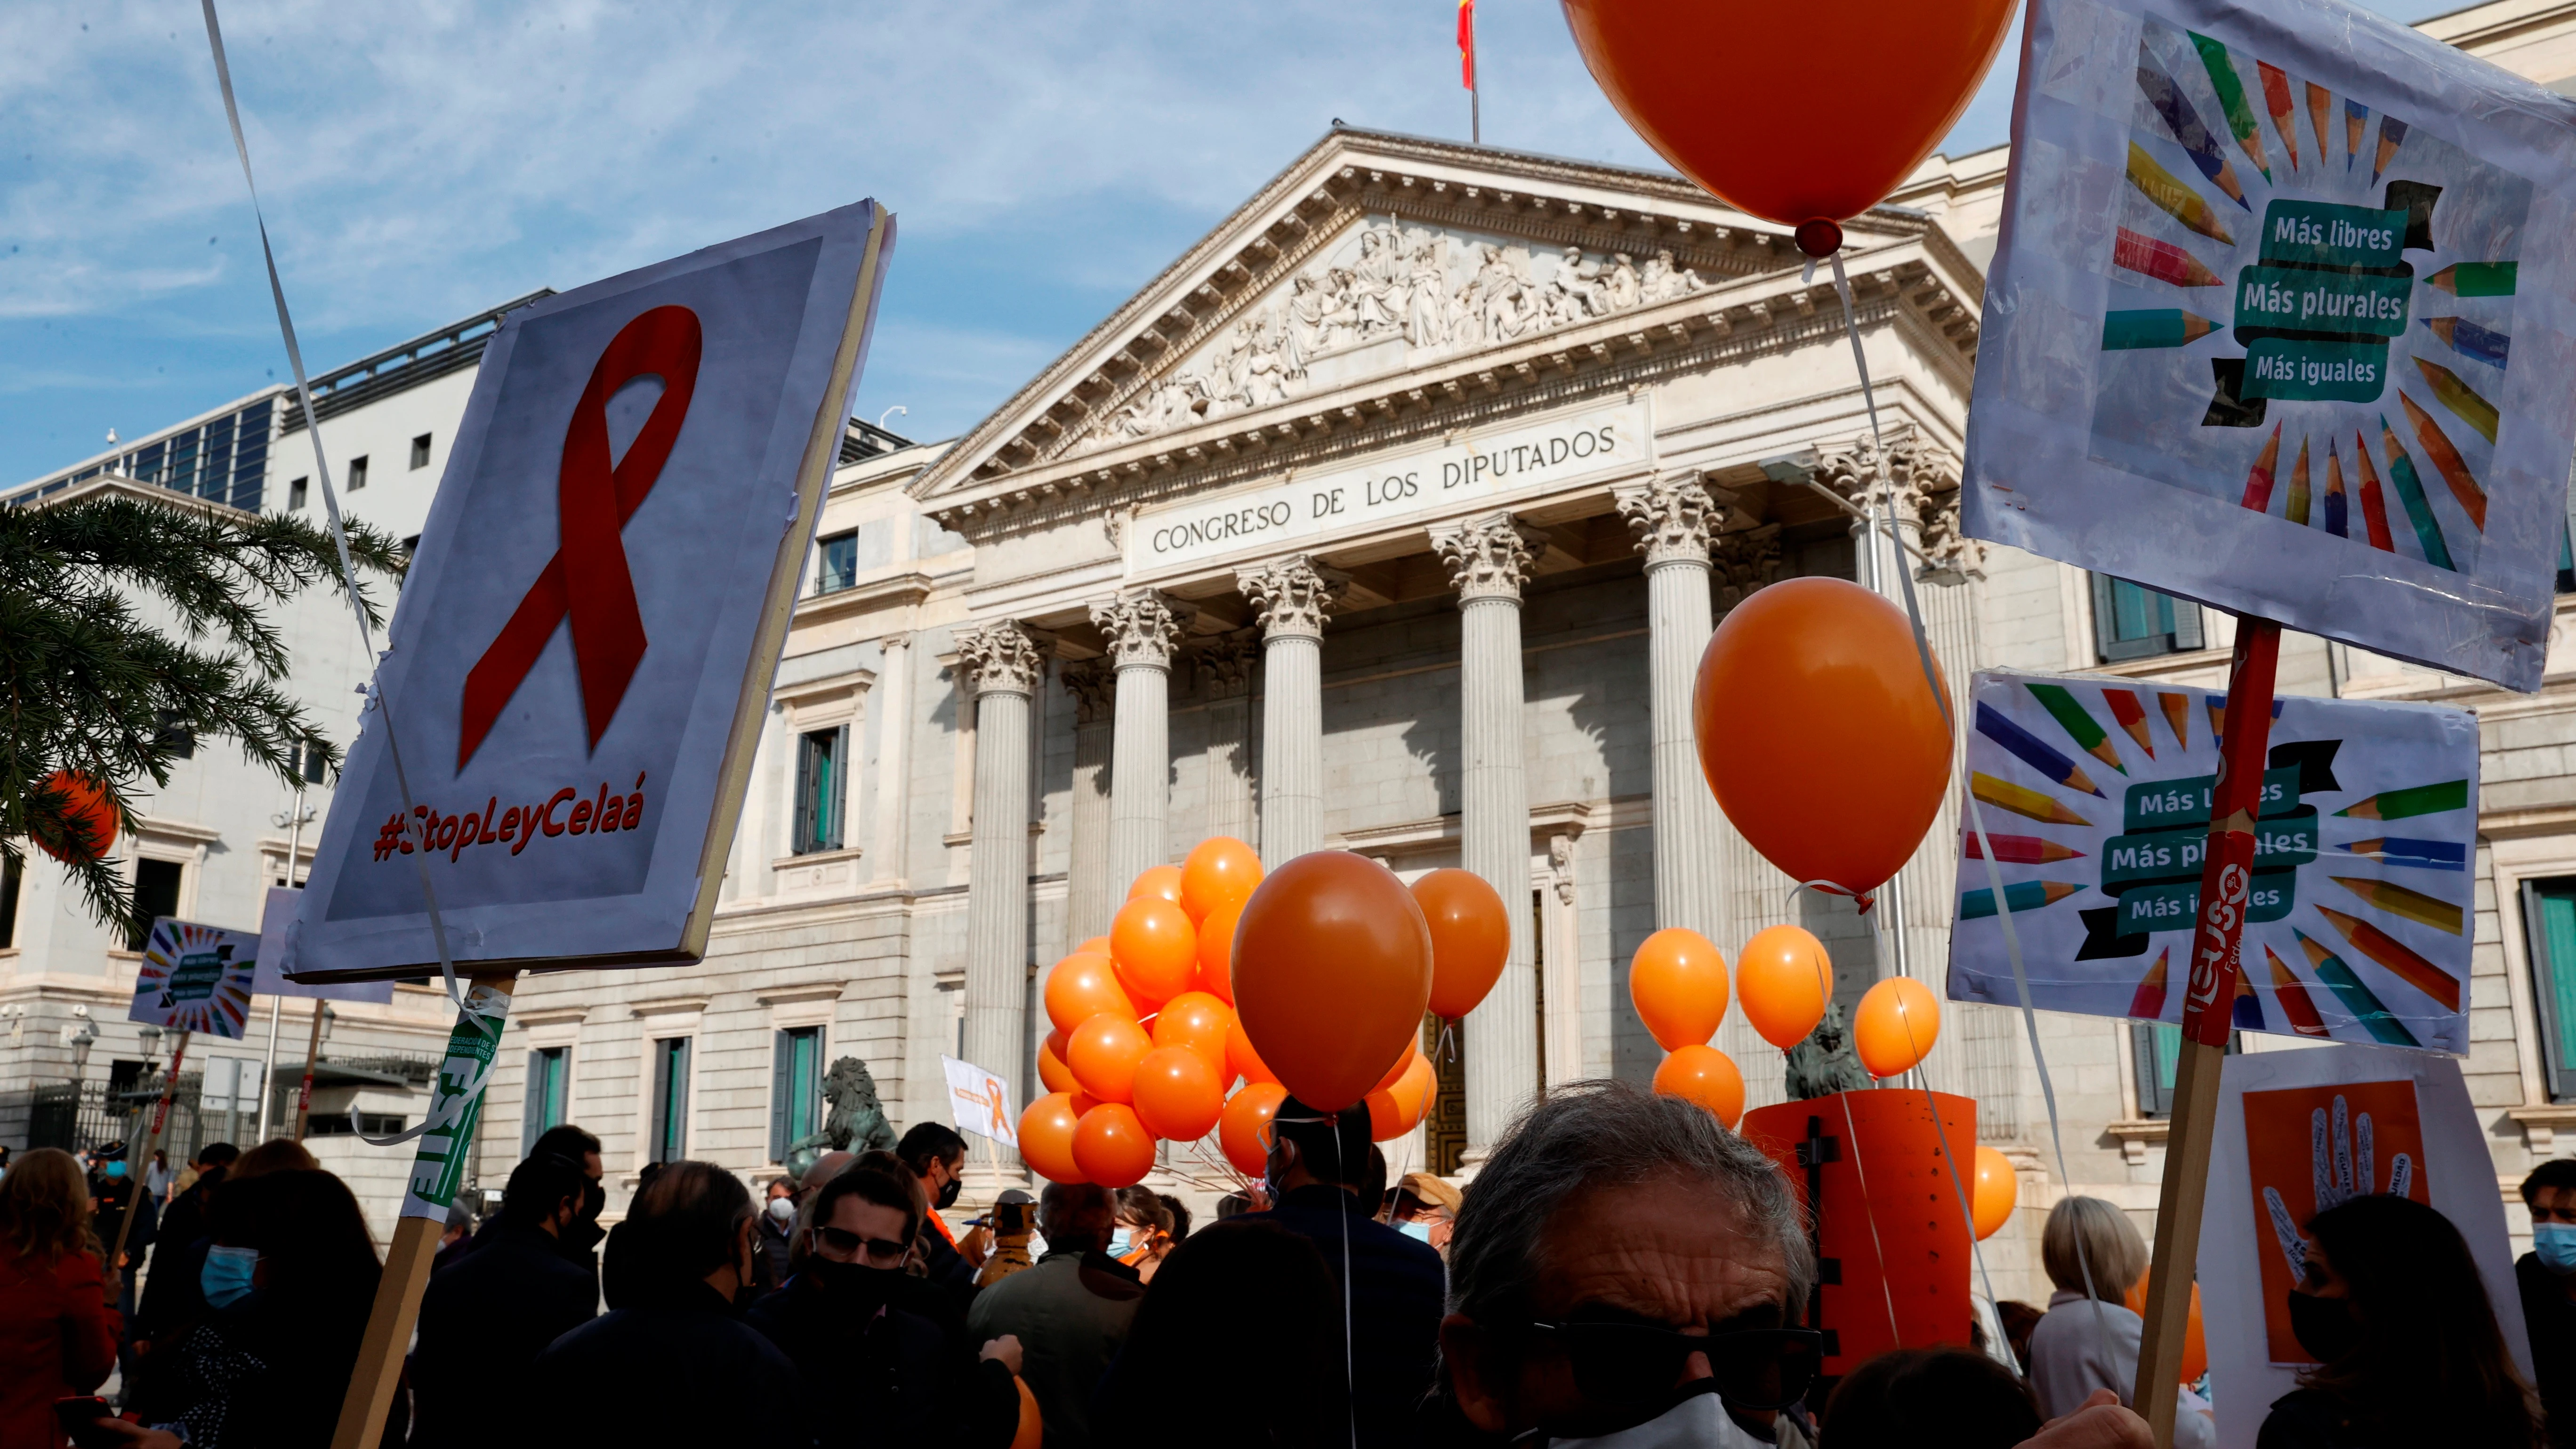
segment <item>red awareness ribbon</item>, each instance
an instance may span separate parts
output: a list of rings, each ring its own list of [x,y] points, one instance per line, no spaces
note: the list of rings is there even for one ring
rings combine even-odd
[[[670,304],[641,313],[618,332],[598,359],[567,427],[558,478],[559,548],[464,681],[457,766],[462,771],[561,623],[569,618],[591,747],[596,747],[639,665],[647,644],[621,530],[653,486],[668,458],[689,408],[702,354],[702,328],[695,312]],[[604,406],[626,382],[658,375],[665,385],[642,430],[613,468]]]

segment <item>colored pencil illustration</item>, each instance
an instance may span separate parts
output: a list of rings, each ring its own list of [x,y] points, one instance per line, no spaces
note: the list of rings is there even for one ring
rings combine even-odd
[[[2428,562],[2445,569],[2456,570],[2440,526],[2434,517],[2410,456],[2404,451],[2383,413],[2380,417],[2390,481],[2398,495]]]
[[[2250,972],[2239,970],[2235,980],[2235,991],[2232,1003],[2232,1024],[2235,1029],[2253,1031],[2268,1031],[2268,1024],[2261,1009],[2260,1001],[2252,986]]]
[[[2201,58],[2230,129],[2248,157],[2268,181],[2270,172],[2258,122],[2223,42],[2195,33],[2187,32]]]
[[[2320,905],[2314,908],[2345,937],[2350,946],[2454,1013],[2460,1009],[2460,983],[2456,978],[2371,923]]]
[[[2113,260],[2116,266],[2180,287],[2222,286],[2221,279],[2197,258],[2173,244],[2144,236],[2123,226],[2117,230]]]
[[[2028,686],[2035,698],[2086,752],[2122,774],[2127,773],[2105,731],[2074,696],[2063,686],[2033,683]]]
[[[2318,162],[2322,166],[2330,150],[2328,123],[2332,97],[2327,87],[2309,81],[2305,86],[2306,98],[2317,146]]]
[[[2506,334],[2496,332],[2463,318],[2453,317],[2428,317],[2422,319],[2427,327],[2448,346],[2463,356],[2502,369],[2507,368],[2510,340]]]
[[[2427,285],[2459,297],[2514,296],[2518,263],[2511,261],[2505,262],[2457,263],[2445,267],[2425,279]]]
[[[2496,407],[2478,394],[2449,369],[2418,357],[2415,362],[2436,400],[2479,433],[2491,444],[2496,441],[2499,419]]]
[[[2461,934],[2463,918],[2462,906],[2388,882],[2367,878],[2332,876],[2332,880],[2370,904],[2397,916],[2455,935]]]
[[[2090,822],[2054,799],[2030,788],[2004,781],[1980,772],[1972,772],[1971,793],[1978,801],[2045,823],[2089,827]]]
[[[2294,928],[2293,933],[2310,960],[2313,971],[2375,1040],[2386,1045],[2417,1047],[2420,1043],[2338,956]]]
[[[2283,1014],[2298,1035],[2320,1038],[2332,1038],[2304,985],[2267,943],[2264,952],[2270,968],[2275,995]]]
[[[2251,469],[2240,501],[2242,506],[2251,511],[2268,512],[2278,458],[2280,440],[2283,424],[2277,423]]]
[[[2121,727],[2141,748],[2151,760],[2156,756],[2141,701],[2133,691],[2106,688],[2104,692],[2105,704]]]
[[[2219,323],[2180,308],[2112,310],[2105,313],[2102,349],[2107,350],[2182,348],[2221,329]]]
[[[2465,778],[2447,782],[2380,792],[2334,813],[2341,818],[2389,821],[2465,808],[2468,803],[2467,782]]]
[[[1988,703],[1980,701],[1976,710],[1975,729],[2054,783],[2098,796],[2103,794],[2071,759],[2005,716]]]
[[[2158,697],[2159,705],[2179,746],[2188,748],[2187,730],[2189,718],[2189,695],[2177,692],[2159,692]]]
[[[2016,913],[2038,910],[2078,893],[2084,887],[2072,883],[2049,881],[2025,881],[2006,886],[2005,903]],[[1992,888],[1980,888],[1962,892],[1958,916],[1961,920],[1989,917],[1998,914]]]
[[[2212,738],[2220,741],[2223,748],[2223,734],[2225,703],[2225,695],[2206,696],[2205,702]]]
[[[2357,470],[2360,480],[2361,502],[2370,546],[2383,551],[2394,552],[2393,538],[2388,521],[2384,496],[2361,434],[2356,431]]]
[[[2308,440],[2303,436],[2293,469],[2290,488],[2285,504],[2284,516],[2287,521],[2302,526],[2308,525],[2311,499],[2310,482],[2310,452]]]
[[[2467,467],[2460,454],[2430,414],[2401,391],[2399,398],[2418,441],[2460,505],[2481,532],[2485,526],[2487,496]]]
[[[2167,996],[2170,946],[2160,950],[2156,960],[2140,980],[2135,990],[2128,1014],[2132,1018],[2154,1020],[2162,1018]]]
[[[2345,102],[2345,129],[2348,172],[2360,152],[2362,134],[2369,109],[2356,101],[2347,98]]]
[[[2338,537],[2348,537],[2349,515],[2349,500],[2345,489],[2341,467],[2335,443],[2330,438],[2324,525],[2331,534]]]
[[[2228,159],[2172,78],[2165,73],[2142,44],[2136,78],[2147,99],[2202,174],[2241,206],[2252,209]]]
[[[2149,202],[2188,228],[2230,247],[2234,241],[2203,196],[2159,164],[2143,147],[2132,140],[2128,149],[2127,178]]]
[[[2267,108],[2277,133],[2284,143],[2292,169],[2296,172],[2300,163],[2293,105],[2288,78],[2282,70],[2268,63],[2257,61],[2257,69]]]
[[[2381,121],[2371,181],[2375,185],[2401,147],[2408,133],[2408,125],[2397,118],[2383,114]]]
[[[2462,872],[2466,865],[2466,848],[2462,843],[2402,837],[2378,837],[2344,844],[2342,848],[2357,856],[2370,859],[2382,864]]]
[[[1990,833],[1984,838],[1994,846],[1996,860],[2001,863],[2041,865],[2082,857],[2086,853],[2036,836]],[[1965,858],[1985,859],[1979,836],[1972,830],[1963,831]]]

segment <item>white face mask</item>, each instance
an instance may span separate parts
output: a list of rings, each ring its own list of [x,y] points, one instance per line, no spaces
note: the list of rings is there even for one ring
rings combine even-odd
[[[1515,1440],[1515,1444],[1543,1445],[1550,1449],[1754,1449],[1765,1442],[1745,1432],[1727,1413],[1712,1381],[1702,1381],[1702,1386],[1690,1392],[1654,1418],[1628,1428],[1593,1437],[1559,1439],[1537,1429]]]
[[[783,1197],[770,1200],[767,1206],[768,1215],[775,1221],[783,1225],[791,1221],[795,1215],[796,1205],[792,1199]]]
[[[1128,1228],[1118,1227],[1111,1233],[1106,1250],[1107,1255],[1113,1258],[1122,1257],[1130,1251],[1132,1246],[1132,1234]]]
[[[1399,1231],[1407,1236],[1427,1244],[1432,1240],[1429,1223],[1420,1219],[1410,1219],[1395,1225]]]

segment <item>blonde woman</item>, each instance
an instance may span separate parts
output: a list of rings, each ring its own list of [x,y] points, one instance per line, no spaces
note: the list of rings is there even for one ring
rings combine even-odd
[[[51,1408],[57,1398],[94,1392],[114,1366],[120,1318],[107,1305],[102,1256],[92,1234],[88,1187],[78,1163],[66,1152],[46,1147],[19,1155],[0,1178],[0,1446],[58,1446],[64,1443]]]
[[[2042,1261],[2057,1290],[2030,1337],[2029,1381],[2045,1417],[2073,1414],[2095,1390],[2109,1389],[2131,1408],[2143,1325],[2141,1317],[2122,1304],[2127,1291],[2146,1274],[2151,1259],[2144,1240],[2122,1209],[2100,1198],[2069,1196],[2054,1205],[2043,1232]],[[2183,1398],[2174,1433],[2175,1449],[2206,1449],[2214,1443],[2214,1423],[2195,1395]]]

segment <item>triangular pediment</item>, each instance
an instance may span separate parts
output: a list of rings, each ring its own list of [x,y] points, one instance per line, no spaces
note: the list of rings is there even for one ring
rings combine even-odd
[[[923,500],[970,493],[1135,446],[1256,425],[1259,416],[1372,377],[1406,373],[1673,303],[1759,274],[1791,271],[1804,263],[1783,229],[1736,212],[1674,175],[1358,131],[1336,130],[1306,153],[968,435],[911,488]],[[1846,228],[1856,248],[1924,233],[1920,218],[1875,212]]]

